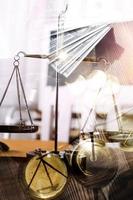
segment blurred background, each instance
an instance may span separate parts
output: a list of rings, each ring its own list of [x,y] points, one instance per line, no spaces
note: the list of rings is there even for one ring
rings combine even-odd
[[[0,13],[0,97],[1,99],[13,69],[13,58],[20,50],[30,54],[48,54],[54,51],[58,46],[56,38],[56,34],[58,26],[59,15],[64,9],[64,5],[68,4],[68,8],[62,22],[64,40],[71,38],[82,37],[84,31],[90,32],[96,29],[104,23],[108,28],[97,40],[93,46],[89,45],[87,54],[78,58],[79,62],[75,61],[76,65],[68,76],[62,73],[59,77],[59,141],[63,141],[67,142],[71,141],[78,136],[89,114],[89,120],[84,128],[86,133],[94,130],[111,131],[118,131],[120,129],[117,118],[119,113],[123,130],[132,130],[133,126],[133,62],[133,37],[132,39],[133,25],[131,11],[129,5],[127,14],[124,19],[125,5],[123,0],[119,9],[114,1],[108,5],[100,1],[95,5],[89,5],[87,0],[83,2],[78,1],[76,8],[74,1],[44,1],[40,0],[36,1],[28,1],[6,0],[1,2]],[[20,70],[31,115],[35,124],[39,126],[38,133],[30,133],[24,134],[20,133],[1,133],[0,138],[54,140],[55,98],[55,70],[48,59],[27,58],[22,56],[20,60]],[[13,79],[3,103],[0,108],[0,124],[13,125],[18,123],[19,115],[19,109],[18,105],[16,84],[15,79]],[[22,112],[24,120],[28,125],[29,119],[25,107],[22,94],[21,93],[22,103]],[[113,10],[113,14],[105,17],[109,9]],[[98,13],[93,11],[99,10],[103,18],[97,18]],[[92,35],[92,41],[100,34],[96,32],[96,34]],[[92,12],[87,12],[88,5],[92,7]],[[74,56],[75,52],[71,51],[67,56]],[[114,103],[117,103],[118,113],[116,113]],[[80,52],[83,49],[77,49],[76,52]],[[105,29],[102,27],[100,33]],[[98,58],[100,62],[95,62]],[[92,108],[90,116],[89,113]]]

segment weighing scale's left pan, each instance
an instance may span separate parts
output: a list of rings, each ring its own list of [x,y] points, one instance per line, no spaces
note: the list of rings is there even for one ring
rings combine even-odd
[[[3,133],[7,132],[8,133],[33,133],[38,131],[38,126],[34,125],[23,125],[25,126],[19,125],[0,125],[0,132]]]
[[[13,63],[14,67],[8,82],[4,92],[1,100],[0,101],[0,108],[4,100],[7,93],[9,87],[13,78],[13,75],[15,75],[16,79],[17,93],[19,109],[19,122],[18,124],[10,125],[1,124],[0,127],[0,132],[3,133],[33,133],[37,131],[38,130],[38,126],[34,125],[32,119],[29,108],[23,84],[19,68],[20,53],[22,52],[20,52],[14,57],[14,61]],[[25,124],[23,119],[22,112],[21,97],[20,93],[20,89],[22,90],[22,94],[24,99],[26,110],[28,114],[30,122],[30,125]]]

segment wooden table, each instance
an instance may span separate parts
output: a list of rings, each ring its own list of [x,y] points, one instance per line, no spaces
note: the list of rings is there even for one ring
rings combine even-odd
[[[23,165],[27,162],[26,153],[34,150],[38,148],[45,150],[53,150],[54,145],[53,141],[28,140],[0,140],[5,143],[10,147],[10,151],[6,152],[0,152],[0,200],[31,200],[31,198],[27,192],[25,188],[22,187],[22,180],[19,176],[23,174],[21,169]],[[126,200],[124,199],[132,200],[133,194],[132,185],[133,187],[133,152],[124,152],[120,151],[120,149],[115,149],[117,155],[116,158],[119,162],[119,168],[118,172],[113,181],[103,188],[101,187],[94,189],[87,187],[85,187],[70,173],[71,178],[68,185],[65,190],[62,197],[59,197],[58,200],[103,200],[107,199],[112,200]],[[70,147],[65,143],[58,143],[59,150],[63,150]]]
[[[10,147],[10,151],[6,152],[0,152],[0,200],[32,200],[32,199],[27,192],[27,188],[22,187],[22,181],[23,167],[21,167],[27,163],[26,153],[34,150],[38,148],[40,148],[44,150],[53,150],[54,145],[54,141],[50,141],[30,140],[0,140],[5,143]],[[58,198],[58,200],[69,200],[67,199],[74,200],[92,200],[91,196],[94,196],[89,191],[89,189],[87,189],[75,180],[73,176],[72,176],[67,187],[63,194],[63,196]],[[63,149],[69,148],[69,145],[65,143],[59,143],[58,145],[58,149],[61,150],[65,150]]]
[[[26,153],[31,152],[29,151],[34,151],[36,149],[41,148],[43,150],[54,150],[54,143],[53,141],[49,141],[33,140],[13,140],[7,139],[9,140],[3,140],[2,138],[1,142],[3,142],[9,146],[10,150],[7,152],[0,152],[0,156],[5,157],[26,157]],[[67,143],[59,143],[58,145],[58,149],[61,150],[63,150],[69,147]]]

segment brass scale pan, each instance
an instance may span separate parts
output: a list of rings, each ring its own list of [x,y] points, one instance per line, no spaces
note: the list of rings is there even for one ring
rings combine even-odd
[[[39,199],[43,199],[47,200],[51,199],[55,199],[64,193],[68,182],[68,171],[69,171],[68,167],[67,162],[64,155],[64,153],[58,153],[58,154],[54,152],[46,152],[43,154],[37,155],[32,158],[25,167],[23,173],[23,182],[24,186],[28,189],[27,192],[33,197],[31,198]],[[65,159],[65,163],[64,160],[64,158]]]
[[[113,149],[109,148],[106,147],[104,141],[96,139],[93,143],[91,143],[90,138],[85,140],[81,140],[78,145],[76,145],[71,155],[70,162],[73,174],[77,180],[78,181],[83,185],[90,188],[100,188],[103,186],[107,185],[115,176],[117,172],[118,168],[118,164],[115,153],[114,153]]]

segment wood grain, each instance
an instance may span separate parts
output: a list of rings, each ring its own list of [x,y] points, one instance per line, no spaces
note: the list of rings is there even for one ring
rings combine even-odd
[[[10,149],[8,152],[0,152],[0,156],[9,157],[26,157],[26,153],[29,152],[34,151],[36,149],[41,148],[42,150],[46,150],[50,151],[54,150],[54,143],[53,141],[49,141],[33,140],[13,140],[7,139],[9,140],[4,140],[2,139],[1,141],[8,145]],[[58,149],[61,150],[63,150],[69,147],[70,146],[66,143],[59,143],[58,145]]]

